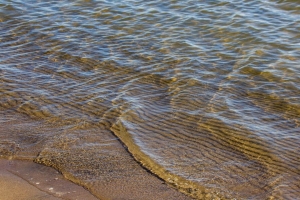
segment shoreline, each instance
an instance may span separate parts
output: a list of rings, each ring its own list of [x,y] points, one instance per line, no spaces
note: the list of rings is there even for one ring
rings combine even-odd
[[[98,199],[88,191],[82,187],[66,179],[62,175],[52,168],[37,164],[31,161],[17,160],[12,160],[0,159],[0,188],[1,200],[20,199],[58,200],[71,199],[77,199],[96,200]]]
[[[58,126],[54,124],[32,119],[24,115],[13,112],[0,110],[0,183],[5,184],[2,188],[0,200],[13,199],[35,199],[35,196],[42,196],[36,199],[64,199],[62,195],[69,195],[67,199],[99,199],[104,200],[108,199],[157,200],[157,199],[164,200],[174,199],[179,200],[190,200],[192,198],[185,195],[163,181],[143,167],[131,156],[117,138],[111,134],[99,128],[95,128],[83,130],[73,130]],[[58,180],[63,181],[65,186],[63,192],[50,185]],[[73,187],[80,191],[77,195],[86,195],[82,198],[78,198],[72,193]],[[16,194],[10,185],[17,185],[20,192]],[[3,198],[7,195],[19,195],[18,197],[8,198]],[[19,198],[23,195],[33,195],[29,198]],[[39,181],[34,182],[37,177]],[[54,190],[49,191],[50,187]],[[23,194],[22,191],[28,191]]]

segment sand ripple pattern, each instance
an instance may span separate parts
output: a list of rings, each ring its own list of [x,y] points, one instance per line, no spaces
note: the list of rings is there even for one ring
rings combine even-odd
[[[115,134],[125,145],[138,162],[183,192],[196,198],[279,199],[297,199],[300,195],[300,52],[300,4],[296,0],[280,1],[270,0],[257,2],[245,0],[198,1],[194,0],[114,1],[25,1],[14,0],[0,3],[0,109],[26,114],[36,120],[44,120],[75,130],[87,130],[94,127]],[[55,142],[50,148],[55,148]]]

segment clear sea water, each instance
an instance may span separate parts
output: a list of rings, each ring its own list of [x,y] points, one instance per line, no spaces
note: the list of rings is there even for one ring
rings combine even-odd
[[[37,140],[46,140],[56,152],[48,163],[61,163],[57,168],[63,168],[63,164],[73,160],[72,154],[63,154],[61,144],[77,139],[66,130],[78,130],[90,142],[72,147],[75,151],[93,143],[93,137],[88,130],[92,128],[112,134],[120,140],[137,161],[164,180],[192,197],[201,198],[204,193],[211,198],[264,199],[299,199],[300,191],[300,4],[298,0],[140,0],[82,0],[70,1],[0,0],[0,110],[25,116],[38,121],[42,120],[64,130],[64,141],[49,138],[41,132]],[[8,156],[10,140],[1,143],[1,156]],[[37,160],[46,160],[49,147],[43,148]],[[98,154],[90,154],[84,163],[94,162]],[[81,158],[77,158],[79,164],[73,166],[71,173],[80,167]],[[85,181],[86,174],[76,173],[76,177]]]

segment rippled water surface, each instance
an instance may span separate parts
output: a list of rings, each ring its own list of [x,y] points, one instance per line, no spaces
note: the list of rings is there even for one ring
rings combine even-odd
[[[93,136],[89,135],[89,129],[96,128],[118,137],[136,159],[154,173],[183,192],[197,198],[204,194],[209,198],[266,199],[297,199],[300,195],[300,25],[300,2],[296,0],[220,0],[212,1],[190,0],[153,0],[149,1],[135,0],[116,1],[112,0],[42,1],[0,0],[0,107],[2,111],[25,114],[36,120],[44,120],[64,129],[80,130],[91,142],[83,145],[102,145],[93,143]],[[47,163],[49,145],[41,151],[37,160],[52,166],[51,161],[68,162],[68,158],[73,159],[71,154],[60,157],[62,141],[52,140],[41,132],[38,140],[47,139],[56,153]],[[8,154],[5,150],[10,141],[0,143],[3,155]],[[93,162],[98,154],[94,153],[83,162]],[[66,130],[64,142],[73,141],[73,135],[68,135]],[[75,177],[84,179],[85,174],[78,173]],[[82,165],[72,165],[74,171]],[[74,145],[75,151],[83,147]]]

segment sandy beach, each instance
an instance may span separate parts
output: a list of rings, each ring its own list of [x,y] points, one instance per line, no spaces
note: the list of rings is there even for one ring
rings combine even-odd
[[[63,147],[55,146],[54,152],[50,144],[56,143],[56,137],[63,138],[69,135],[79,137],[77,131],[68,130],[60,133],[60,128],[56,128],[50,123],[38,122],[22,115],[18,115],[7,112],[0,112],[1,116],[0,127],[0,156],[7,159],[0,159],[0,200],[9,200],[16,199],[20,200],[45,199],[83,199],[88,200],[99,199],[103,200],[110,199],[119,200],[123,199],[142,200],[173,199],[180,200],[191,199],[165,183],[154,175],[147,171],[134,160],[125,149],[123,145],[112,135],[106,134],[98,129],[93,129],[88,132],[89,136],[93,137],[93,144],[98,143],[99,145],[90,147],[86,144],[78,151],[73,150],[68,142],[63,142]],[[97,155],[98,159],[91,162],[86,162],[85,159],[89,159],[91,154]],[[50,136],[47,140],[40,140],[39,136],[41,132]],[[89,138],[79,138],[82,143],[89,143]],[[73,170],[74,168],[83,171],[89,175],[83,175]],[[43,163],[53,167],[48,167],[34,162]],[[70,157],[64,156],[70,154],[75,155]],[[81,164],[81,168],[75,167]],[[59,172],[53,168],[59,169]]]
[[[84,188],[65,179],[62,174],[61,174],[52,168],[37,164],[30,161],[0,159],[0,200],[64,200],[66,199],[73,200],[120,199],[190,199],[164,184],[163,182],[146,173],[138,178],[129,183],[127,178],[122,181],[122,177],[119,181],[114,181],[110,184],[103,183],[102,188],[98,188],[103,191],[103,197],[99,198],[96,197]],[[137,182],[142,187],[137,187]]]
[[[62,175],[52,168],[48,167],[28,161],[10,160],[6,160],[0,159],[0,195],[1,193],[0,199],[3,200],[44,200],[73,199],[80,199],[95,200],[98,199],[88,191],[82,187],[75,184],[65,179]]]

